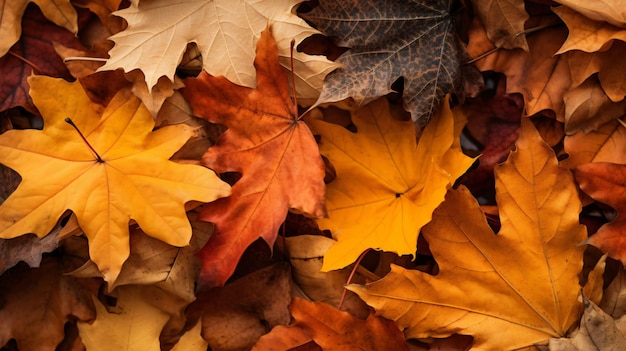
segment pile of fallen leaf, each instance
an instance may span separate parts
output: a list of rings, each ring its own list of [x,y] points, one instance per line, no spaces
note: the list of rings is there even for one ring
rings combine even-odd
[[[4,350],[257,350],[626,350],[626,237],[623,214],[626,178],[626,77],[626,4],[622,1],[550,0],[352,0],[348,1],[254,0],[11,0],[0,8],[0,346]]]

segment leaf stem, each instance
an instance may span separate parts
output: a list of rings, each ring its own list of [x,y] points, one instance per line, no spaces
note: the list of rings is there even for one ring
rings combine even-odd
[[[294,65],[293,52],[295,44],[295,39],[292,39],[290,43],[290,61],[291,75],[292,81],[293,97],[295,106],[296,114],[296,120],[297,118],[298,111],[297,92],[296,94],[295,76]]]
[[[359,256],[354,265],[354,267],[351,272],[346,283],[346,285],[350,284],[355,274],[358,267],[365,256],[371,249],[367,248],[369,249],[366,250]],[[347,288],[344,286],[343,292],[339,303],[337,309],[341,310],[343,304],[347,293]]]
[[[65,117],[65,122],[72,126],[77,132],[96,157],[96,161],[99,163],[104,163],[104,161],[97,152],[87,140],[82,133],[74,123],[71,118],[67,117],[66,119]]]
[[[103,58],[91,57],[67,57],[63,59],[63,62],[76,61],[88,61],[103,62],[107,62],[108,59]]]

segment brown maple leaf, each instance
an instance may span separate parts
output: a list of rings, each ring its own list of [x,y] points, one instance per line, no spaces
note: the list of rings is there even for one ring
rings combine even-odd
[[[11,47],[7,54],[0,58],[0,74],[2,78],[0,82],[0,111],[18,106],[22,106],[32,113],[37,113],[31,99],[28,94],[29,86],[26,80],[33,73],[46,75],[71,80],[72,78],[61,58],[57,56],[52,43],[56,42],[77,49],[82,49],[82,46],[74,34],[49,22],[38,8],[32,5],[26,11],[22,20],[24,29],[20,41]]]
[[[186,79],[183,94],[191,103],[194,113],[212,122],[226,125],[228,129],[203,156],[202,163],[219,173],[228,172],[241,172],[241,178],[233,187],[232,197],[204,207],[200,219],[216,223],[216,232],[199,254],[203,261],[203,265],[199,285],[204,288],[223,284],[233,272],[240,257],[247,246],[260,237],[272,245],[289,209],[320,217],[325,215],[324,196],[324,165],[314,138],[310,130],[297,114],[296,106],[290,99],[287,80],[278,63],[278,51],[274,40],[267,29],[262,34],[258,44],[255,65],[257,72],[257,90],[236,85],[222,77],[214,77],[203,71],[197,79]]]
[[[454,21],[450,11],[452,1],[429,0],[409,1],[354,1],[342,2],[321,0],[320,5],[302,16],[314,24],[326,35],[337,39],[337,45],[352,48],[336,60],[343,66],[327,76],[317,104],[340,101],[351,96],[362,106],[392,91],[391,86],[399,77],[404,77],[404,106],[411,114],[414,121],[427,121],[438,108],[445,95],[451,91],[459,76],[459,62],[464,50],[458,43],[454,34]]]

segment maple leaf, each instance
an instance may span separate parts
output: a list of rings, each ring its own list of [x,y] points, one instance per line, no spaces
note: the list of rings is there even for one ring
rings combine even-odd
[[[113,282],[129,254],[128,221],[134,218],[147,234],[174,246],[186,246],[191,235],[191,227],[185,214],[184,204],[190,200],[211,201],[229,194],[229,186],[218,179],[214,172],[198,165],[183,165],[168,161],[169,157],[185,143],[192,133],[184,126],[170,126],[151,133],[155,122],[137,98],[121,92],[111,102],[101,116],[91,108],[89,99],[79,83],[68,83],[63,80],[33,75],[29,80],[33,100],[44,118],[44,130],[10,130],[0,136],[0,162],[16,170],[22,177],[22,183],[0,207],[0,238],[12,238],[31,232],[43,238],[66,209],[72,209],[90,242],[90,255],[107,281]],[[69,116],[95,151],[91,150],[76,130],[65,121]]]
[[[250,0],[240,1],[218,0],[190,0],[173,2],[169,0],[143,1],[133,0],[129,8],[113,13],[128,21],[128,28],[110,38],[116,44],[110,52],[110,59],[98,70],[113,70],[122,67],[126,73],[138,68],[144,72],[148,90],[153,88],[162,75],[173,81],[175,70],[189,42],[196,42],[203,59],[203,68],[213,76],[223,75],[234,83],[254,88],[256,81],[253,65],[255,46],[261,33],[270,22],[273,27],[273,34],[278,43],[281,65],[289,68],[290,45],[293,38],[298,44],[305,38],[318,32],[290,11],[300,0]],[[315,99],[319,94],[325,75],[337,66],[322,56],[312,56],[297,52],[294,56],[296,90],[301,98]]]
[[[101,303],[95,296],[91,296],[97,313],[96,319],[88,323],[80,321],[77,324],[82,341],[87,349],[96,351],[105,350],[152,351],[161,350],[159,336],[171,315],[164,309],[178,303],[154,286],[131,286],[117,287],[116,306],[109,312],[106,306]]]
[[[581,190],[597,201],[608,205],[614,208],[617,212],[617,216],[609,223],[603,225],[594,235],[590,236],[588,243],[599,248],[604,252],[608,253],[610,257],[616,258],[626,265],[626,237],[623,232],[624,224],[624,220],[623,216],[624,210],[623,206],[624,202],[624,178],[626,175],[626,165],[601,162],[595,162],[578,166],[573,170],[575,178],[578,183]]]
[[[269,30],[263,32],[259,40],[255,65],[257,72],[257,89],[235,85],[223,77],[214,77],[204,72],[196,79],[186,79],[183,94],[191,104],[195,114],[212,122],[225,125],[228,129],[203,156],[202,163],[219,173],[226,172],[240,172],[242,177],[233,187],[231,197],[209,204],[202,209],[200,219],[216,223],[216,232],[199,254],[204,262],[199,284],[209,286],[222,285],[232,273],[245,248],[261,236],[271,247],[276,237],[278,229],[290,208],[317,217],[325,216],[324,195],[324,165],[312,133],[297,114],[297,108],[289,97],[287,80],[278,63],[278,50]]]
[[[361,108],[350,111],[357,133],[353,133],[340,126],[319,120],[310,119],[310,125],[315,132],[321,135],[320,152],[332,162],[338,177],[328,185],[327,196],[328,218],[317,220],[321,228],[330,229],[337,242],[324,256],[323,271],[342,268],[354,262],[361,253],[369,248],[394,252],[399,255],[415,253],[419,229],[430,221],[432,212],[443,200],[449,186],[470,167],[474,160],[462,153],[458,139],[465,122],[464,117],[458,114],[454,116],[446,101],[439,114],[434,117],[424,130],[417,145],[415,131],[410,122],[396,120],[392,117],[387,100],[383,97]]]
[[[498,47],[509,49],[518,48],[528,51],[528,45],[525,36],[517,34],[524,32],[524,23],[530,17],[524,8],[524,1],[520,0],[512,0],[498,1],[490,0],[488,1],[477,1],[473,4],[481,21],[485,24],[488,37]]]
[[[72,320],[89,321],[96,317],[94,307],[91,301],[89,292],[74,278],[64,274],[69,267],[76,266],[76,259],[68,255],[62,258],[52,255],[44,257],[39,268],[29,268],[24,265],[18,265],[0,276],[0,292],[2,328],[0,328],[0,346],[4,346],[10,339],[15,339],[20,350],[28,351],[55,350],[57,346],[64,338],[64,325]]]
[[[429,119],[440,105],[445,95],[452,90],[459,73],[459,59],[462,49],[455,38],[453,16],[449,13],[452,1],[441,0],[397,1],[377,1],[373,0],[341,2],[326,0],[321,0],[319,6],[301,16],[311,22],[327,36],[337,39],[337,45],[351,48],[336,60],[342,66],[326,77],[322,92],[316,104],[339,101],[352,97],[362,106],[392,91],[391,86],[400,76],[404,78],[403,100],[404,106],[410,112],[414,121],[424,121]]]
[[[626,82],[622,78],[626,73],[626,68],[619,60],[615,60],[615,57],[623,57],[626,53],[626,43],[619,41],[614,41],[609,49],[605,51],[591,53],[587,53],[580,51],[570,51],[565,54],[569,64],[572,81],[572,86],[578,86],[584,82],[588,77],[596,73],[605,94],[614,102],[618,102],[623,100],[626,93]]]
[[[601,126],[596,130],[588,133],[581,131],[574,134],[566,136],[564,142],[564,150],[570,156],[561,163],[564,167],[572,168],[586,163],[595,162],[606,162],[626,164],[626,129],[618,120],[613,120]]]
[[[605,123],[622,117],[626,112],[626,100],[616,103],[610,100],[603,90],[597,77],[592,76],[579,86],[570,90],[564,95],[565,111],[565,133],[572,134],[580,130],[586,133],[599,129]]]
[[[76,49],[81,49],[82,45],[73,34],[49,22],[37,7],[30,5],[24,14],[23,23],[24,30],[20,40],[12,46],[6,55],[0,57],[0,72],[2,72],[2,80],[0,80],[0,111],[18,106],[22,106],[32,113],[37,114],[37,110],[33,105],[28,93],[28,86],[27,79],[31,72],[67,79],[72,78],[61,58],[56,55],[52,43],[57,42]],[[2,16],[0,11],[0,18],[7,18]]]
[[[512,350],[542,342],[552,337],[563,336],[579,318],[583,306],[577,301],[580,291],[578,276],[582,268],[583,247],[578,244],[586,238],[585,227],[577,222],[581,206],[571,172],[559,166],[553,152],[541,139],[529,119],[524,118],[518,146],[507,162],[496,169],[496,194],[502,225],[498,235],[494,235],[476,201],[464,187],[449,191],[445,201],[434,213],[432,222],[424,228],[422,234],[428,242],[439,267],[439,273],[434,276],[423,272],[392,266],[391,273],[377,282],[364,286],[348,286],[383,316],[393,320],[404,330],[407,338],[444,337],[456,333],[473,336],[475,350]]]
[[[581,50],[587,52],[603,51],[610,47],[610,43],[614,40],[626,41],[626,30],[622,28],[603,21],[595,21],[565,6],[554,7],[553,10],[567,25],[569,32],[567,39],[557,53],[559,54],[571,50]]]
[[[0,51],[0,57],[5,55],[9,50],[20,38],[22,27],[18,22],[26,10],[29,3],[35,3],[47,19],[59,26],[64,28],[75,34],[78,32],[77,14],[69,0],[13,0],[3,3],[0,13]]]
[[[289,307],[295,323],[289,326],[279,326],[275,328],[268,334],[263,336],[252,349],[253,351],[274,350],[289,350],[313,340],[323,350],[331,351],[352,350],[369,350],[373,351],[380,350],[409,350],[400,331],[393,322],[370,314],[366,320],[361,320],[344,311],[339,310],[321,302],[309,302],[300,298],[294,298]]]
[[[605,21],[616,26],[624,26],[626,23],[626,12],[624,9],[623,3],[619,0],[590,1],[582,0],[557,0],[555,1],[575,10],[580,13],[593,20],[600,21]]]
[[[526,115],[530,116],[548,108],[555,112],[557,120],[563,121],[564,112],[563,95],[571,85],[570,68],[567,60],[560,55],[554,56],[565,39],[567,31],[564,27],[555,27],[542,30],[541,35],[535,35],[527,38],[529,49],[528,53],[522,49],[500,50],[476,61],[476,66],[482,71],[497,71],[505,74],[507,78],[506,93],[521,93],[524,97]],[[469,56],[477,57],[495,46],[489,42],[485,31],[479,21],[475,19],[469,32],[470,41],[468,47]],[[552,16],[535,17],[533,23],[527,24],[532,27],[552,24],[556,18]]]
[[[205,244],[212,232],[212,224],[198,221],[196,213],[190,211],[193,235],[189,246],[181,248],[172,246],[154,238],[148,236],[134,225],[130,234],[130,253],[114,283],[108,285],[108,290],[112,291],[118,286],[136,284],[148,285],[161,283],[159,287],[190,302],[195,301],[194,285],[200,266],[194,254]],[[89,261],[78,269],[70,273],[73,277],[103,277],[93,261]]]

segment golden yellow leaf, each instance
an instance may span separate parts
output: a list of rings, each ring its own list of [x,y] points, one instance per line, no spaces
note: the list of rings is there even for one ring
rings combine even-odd
[[[49,232],[64,211],[70,209],[76,214],[79,224],[89,239],[90,255],[107,281],[114,282],[129,253],[129,220],[134,219],[146,234],[175,246],[186,246],[191,238],[191,226],[186,216],[184,204],[192,200],[207,202],[230,195],[230,187],[216,176],[214,172],[201,166],[177,164],[167,159],[182,146],[192,134],[186,125],[169,126],[152,132],[154,122],[149,113],[137,98],[129,94],[118,93],[101,116],[96,112],[80,84],[41,76],[29,77],[32,99],[44,118],[44,130],[12,130],[0,135],[0,162],[16,170],[24,178],[16,191],[0,206],[0,238],[13,238],[30,232],[42,237]],[[103,160],[99,161],[76,130],[64,121],[67,117],[71,118]]]
[[[465,188],[449,191],[445,202],[434,212],[432,222],[423,229],[423,234],[439,266],[439,273],[435,276],[415,270],[393,266],[390,274],[381,280],[366,286],[350,286],[350,290],[355,291],[382,316],[396,321],[408,338],[445,337],[455,333],[474,336],[474,350],[512,350],[543,342],[552,337],[563,336],[580,317],[583,308],[578,300],[580,291],[578,276],[582,268],[584,246],[578,246],[586,237],[586,229],[577,221],[581,206],[571,172],[558,165],[552,150],[544,143],[528,119],[522,119],[522,129],[516,152],[512,153],[507,162],[496,169],[496,189],[502,227],[498,234],[494,235],[476,201]]]
[[[318,220],[319,226],[332,231],[337,243],[330,248],[324,257],[323,271],[342,268],[352,263],[365,250],[369,248],[394,252],[400,255],[415,253],[418,234],[422,226],[430,221],[432,212],[443,200],[447,189],[473,163],[473,159],[462,154],[458,141],[464,116],[451,112],[446,98],[440,113],[435,115],[423,132],[418,145],[415,141],[415,132],[411,122],[394,120],[390,113],[388,102],[383,97],[360,109],[350,111],[357,132],[353,133],[340,126],[317,120],[311,120],[311,127],[321,135],[320,151],[333,163],[338,177],[328,185],[327,194],[328,218]],[[455,118],[461,119],[455,127]]]
[[[96,319],[90,323],[77,321],[80,336],[88,351],[110,350],[141,351],[161,351],[159,336],[171,315],[159,308],[155,304],[165,304],[172,301],[161,301],[164,295],[154,287],[130,286],[117,287],[117,302],[110,312],[96,297],[92,296],[96,309]]]
[[[289,68],[290,44],[293,38],[297,45],[305,38],[318,32],[291,11],[302,0],[256,0],[234,1],[223,0],[185,1],[156,0],[152,1],[131,1],[131,7],[114,13],[125,19],[129,24],[127,29],[110,37],[116,44],[109,53],[111,58],[98,70],[113,70],[122,67],[126,73],[138,68],[143,72],[150,92],[162,75],[173,81],[175,70],[189,42],[196,42],[203,59],[203,68],[212,76],[224,76],[234,83],[249,87],[256,87],[256,74],[253,64],[257,42],[261,32],[270,24],[278,46],[281,66]],[[294,67],[298,97],[312,102],[318,95],[326,75],[338,66],[323,56],[314,56],[294,51]]]
[[[4,56],[15,43],[19,40],[21,33],[21,19],[29,3],[35,3],[40,9],[46,18],[57,25],[66,29],[74,33],[78,32],[77,14],[69,0],[13,0],[2,2],[0,10],[0,57]]]

